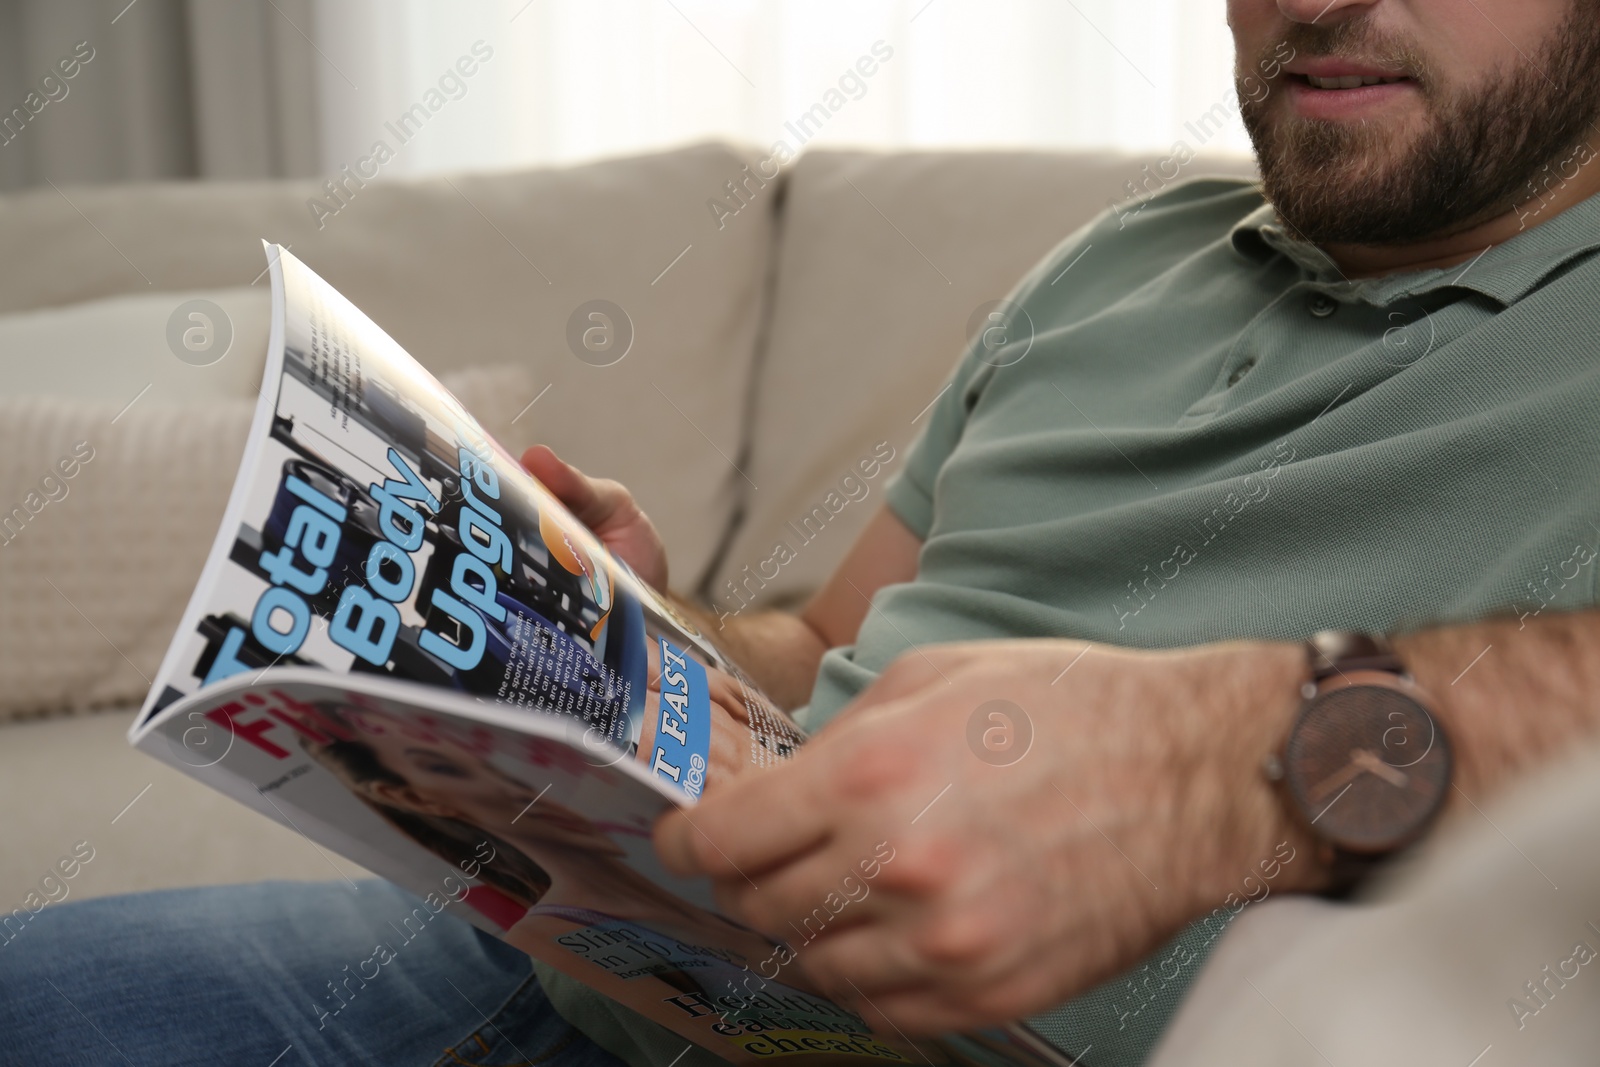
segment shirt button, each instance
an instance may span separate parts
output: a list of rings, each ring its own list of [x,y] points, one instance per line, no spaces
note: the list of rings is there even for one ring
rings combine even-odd
[[[1318,292],[1311,295],[1308,302],[1308,309],[1313,316],[1320,317],[1327,317],[1333,314],[1337,309],[1337,302],[1324,293]]]
[[[1238,384],[1244,377],[1255,366],[1256,360],[1252,357],[1246,359],[1230,373],[1227,382],[1228,387],[1232,387]]]

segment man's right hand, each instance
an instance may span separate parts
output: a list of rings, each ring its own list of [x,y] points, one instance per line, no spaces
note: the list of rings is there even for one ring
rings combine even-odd
[[[642,580],[664,595],[667,591],[668,567],[665,546],[651,521],[639,507],[627,488],[613,480],[591,478],[562,460],[547,446],[535,445],[523,453],[522,465],[584,523],[601,541],[611,553],[628,564]]]

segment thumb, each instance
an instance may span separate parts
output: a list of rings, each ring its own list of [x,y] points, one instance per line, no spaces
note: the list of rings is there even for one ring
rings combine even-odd
[[[612,508],[604,501],[593,480],[571,465],[562,460],[547,445],[539,444],[527,449],[521,459],[522,465],[576,516],[579,520],[592,529],[597,528],[610,515]]]
[[[692,877],[704,873],[705,869],[696,851],[696,835],[687,816],[680,809],[670,809],[658,819],[653,832],[653,840],[657,856],[668,872],[679,877]]]

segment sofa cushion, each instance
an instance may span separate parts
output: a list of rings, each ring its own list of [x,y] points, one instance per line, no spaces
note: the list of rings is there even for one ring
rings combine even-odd
[[[247,286],[262,271],[261,237],[285,244],[435,372],[514,361],[531,369],[534,381],[517,406],[536,402],[519,421],[585,469],[629,484],[657,522],[672,552],[677,583],[688,588],[699,582],[732,515],[740,478],[729,463],[742,441],[756,331],[761,320],[772,229],[770,212],[745,212],[721,229],[706,204],[746,161],[731,147],[703,146],[570,168],[412,180],[344,180],[339,200],[319,181],[194,183],[31,191],[0,198],[0,312],[49,307],[128,293]],[[632,325],[632,345],[620,362],[604,367],[617,348],[579,360],[568,336],[603,342],[604,323],[573,315],[593,299],[622,307]]]
[[[137,711],[130,709],[0,726],[0,809],[12,814],[0,839],[0,895],[7,918],[33,892],[62,903],[123,893],[183,886],[235,884],[267,880],[358,880],[372,875],[347,858],[315,846],[309,839],[128,745],[125,735]],[[61,878],[55,864],[85,840],[93,856],[72,879]],[[14,925],[7,932],[13,937],[25,934]]]
[[[738,532],[705,591],[722,611],[738,610],[744,602],[776,606],[800,600],[826,578],[880,502],[879,489],[920,429],[919,416],[933,400],[968,340],[969,322],[985,303],[998,300],[1048,251],[1114,201],[1127,198],[1131,182],[1160,180],[1159,160],[1107,154],[811,151],[794,163],[788,180],[769,336],[759,371],[747,471],[753,484]],[[1249,158],[1201,158],[1184,165],[1181,178],[1203,173],[1254,174]],[[867,471],[892,448],[895,460],[868,479]],[[783,541],[793,554],[773,551]]]

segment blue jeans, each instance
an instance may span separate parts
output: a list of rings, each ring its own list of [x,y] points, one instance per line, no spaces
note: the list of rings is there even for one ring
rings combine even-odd
[[[48,906],[21,927],[0,932],[0,1065],[158,1067],[294,1067],[334,1065],[513,1067],[624,1067],[619,1061],[572,1028],[550,1007],[525,955],[456,918],[456,903],[435,916],[423,903],[384,881],[357,883],[276,883],[145,893]]]

